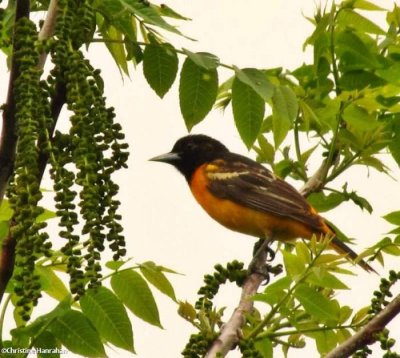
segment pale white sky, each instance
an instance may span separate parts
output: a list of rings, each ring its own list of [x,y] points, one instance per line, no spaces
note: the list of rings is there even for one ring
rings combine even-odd
[[[135,71],[131,68],[131,79],[121,80],[110,56],[95,44],[90,51],[93,65],[102,69],[108,103],[116,108],[118,119],[124,127],[131,150],[129,169],[122,172],[117,178],[121,188],[121,197],[126,238],[128,243],[128,254],[137,262],[151,260],[185,274],[170,277],[179,299],[194,302],[204,274],[212,272],[215,263],[225,263],[234,259],[250,262],[254,238],[228,231],[208,217],[193,199],[184,179],[170,166],[147,161],[152,157],[170,150],[175,140],[187,133],[180,114],[177,90],[177,80],[172,90],[161,101],[143,79],[141,66]],[[199,41],[192,42],[167,35],[174,45],[196,51],[208,51],[220,57],[222,62],[243,67],[271,68],[280,66],[292,69],[310,60],[310,52],[302,52],[302,44],[313,28],[302,15],[313,16],[316,2],[309,0],[254,0],[250,2],[245,0],[209,0],[197,1],[169,0],[164,3],[194,20],[180,25],[182,32]],[[352,170],[347,179],[351,188],[358,188],[360,193],[370,199],[375,211],[372,216],[351,205],[343,205],[326,215],[348,235],[357,238],[357,245],[353,247],[359,251],[382,238],[382,234],[390,229],[381,218],[385,213],[397,209],[400,198],[399,184],[394,180],[363,170]],[[176,314],[176,305],[154,290],[159,307],[164,331],[146,324],[134,317],[133,322],[136,352],[139,358],[168,357],[179,357],[181,351],[194,329]],[[234,127],[230,107],[224,115],[219,111],[212,111],[202,124],[194,128],[193,133],[204,133],[222,140],[230,149],[245,155],[249,155]],[[346,281],[352,290],[338,293],[338,299],[359,307],[367,305],[380,278],[355,269],[360,275]],[[218,297],[217,304],[226,307],[229,314],[239,299],[240,290],[226,286]],[[290,358],[296,354],[309,357],[318,356],[313,343],[309,343],[306,350],[291,352]],[[109,351],[109,357],[127,357],[128,353],[117,351]],[[391,7],[394,1],[380,0],[379,5]],[[4,93],[5,81],[0,81],[0,93]],[[2,78],[5,74],[4,64],[0,63]],[[399,172],[396,168],[393,172],[394,177],[400,178]],[[400,334],[393,331],[394,338],[400,339]],[[239,357],[238,353],[231,353],[228,357]],[[384,270],[395,267],[394,261]],[[226,78],[230,73],[225,71],[222,76]]]

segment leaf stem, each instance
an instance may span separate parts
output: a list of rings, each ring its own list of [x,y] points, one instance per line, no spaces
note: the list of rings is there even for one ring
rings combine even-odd
[[[362,151],[360,150],[355,153],[349,158],[341,163],[336,170],[335,170],[326,178],[326,182],[329,182],[333,180],[343,172],[350,167],[355,160],[361,155]]]
[[[300,166],[299,170],[296,170],[297,173],[305,183],[306,181],[307,183],[308,179],[307,174],[304,165],[303,161],[301,157],[301,152],[299,136],[299,113],[296,117],[294,124],[294,133],[295,149],[296,153],[297,161],[300,165]]]
[[[107,39],[107,40],[99,38],[95,38],[91,40],[91,43],[120,43],[118,44],[125,43],[125,41],[124,40],[114,39]],[[235,70],[234,66],[219,62],[218,65],[221,67],[229,69],[233,71],[235,71]],[[180,49],[174,48],[175,52],[182,55],[187,55],[187,53],[182,49]],[[151,44],[147,42],[145,42],[135,41],[134,43],[140,46],[146,46]]]
[[[330,51],[332,66],[332,72],[334,79],[336,96],[339,96],[341,94],[341,90],[339,84],[339,72],[336,61],[335,48],[335,24],[338,16],[341,10],[340,8],[336,13],[336,6],[334,1],[332,4],[331,12],[330,17],[331,15],[331,21],[329,26],[330,36]]]
[[[359,328],[363,326],[363,324],[351,324],[347,325],[342,325],[329,327],[329,326],[320,327],[303,329],[296,329],[278,332],[269,332],[267,331],[260,334],[256,337],[256,341],[257,340],[264,338],[272,338],[286,336],[294,334],[300,334],[316,332],[335,330],[344,329],[355,329]]]

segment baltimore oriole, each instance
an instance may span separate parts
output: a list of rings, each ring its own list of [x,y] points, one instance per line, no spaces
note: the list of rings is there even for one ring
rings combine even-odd
[[[177,140],[171,152],[150,159],[170,164],[177,168],[185,177],[196,200],[211,217],[229,229],[253,236],[286,241],[298,238],[310,239],[315,234],[317,238],[328,235],[331,237],[330,246],[339,253],[345,255],[351,260],[356,260],[358,255],[336,236],[334,230],[327,223],[295,188],[275,175],[259,163],[241,155],[230,152],[222,143],[210,137],[203,135],[189,135]],[[357,260],[359,265],[368,272],[375,270],[363,260]]]

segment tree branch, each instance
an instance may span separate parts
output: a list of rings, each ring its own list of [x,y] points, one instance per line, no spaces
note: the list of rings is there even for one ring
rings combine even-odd
[[[223,357],[232,349],[239,340],[240,336],[240,328],[244,325],[246,315],[252,311],[254,303],[252,299],[252,296],[257,293],[258,288],[265,279],[265,275],[258,272],[265,271],[265,263],[267,258],[268,252],[266,249],[270,242],[270,240],[266,239],[258,250],[249,266],[251,272],[245,280],[242,286],[242,291],[239,303],[232,315],[228,321],[223,327],[219,336],[213,343],[206,356],[208,358]]]
[[[400,295],[398,295],[380,312],[367,323],[366,325],[350,338],[337,347],[326,355],[325,358],[339,358],[348,357],[359,349],[376,341],[376,334],[383,330],[388,323],[397,315],[400,313]]]
[[[252,297],[257,291],[260,285],[265,278],[262,274],[254,273],[247,277],[242,287],[242,292],[240,301],[237,307],[228,321],[224,326],[218,338],[213,343],[206,356],[208,358],[215,358],[219,353],[221,357],[226,355],[239,340],[239,336],[240,328],[245,324],[245,316],[253,310],[253,302]]]

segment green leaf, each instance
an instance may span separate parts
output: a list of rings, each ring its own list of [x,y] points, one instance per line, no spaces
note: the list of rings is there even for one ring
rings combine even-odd
[[[9,222],[8,220],[6,221],[0,221],[0,245],[2,241],[5,237],[6,237],[9,231]]]
[[[297,278],[303,274],[304,274],[306,265],[305,264],[300,258],[293,254],[285,250],[282,250],[283,257],[284,261],[284,263],[288,276],[289,276],[293,279]]]
[[[57,217],[56,213],[53,211],[46,209],[44,209],[44,212],[38,216],[37,215],[36,222],[43,222],[53,218]]]
[[[310,251],[306,244],[305,243],[301,241],[297,241],[295,245],[296,253],[298,258],[302,260],[303,264],[305,265],[309,263],[311,259]]]
[[[189,322],[194,322],[197,316],[197,313],[195,308],[189,302],[185,301],[186,302],[180,301],[179,300],[178,313],[179,315]]]
[[[393,245],[389,245],[382,248],[382,251],[388,254],[395,256],[400,256],[400,248],[397,246]]]
[[[298,104],[296,96],[290,88],[286,86],[276,86],[272,99],[273,105],[273,132],[274,136],[275,148],[278,148],[279,146],[285,138],[295,119],[297,115],[298,109]]]
[[[133,42],[127,41],[125,39],[125,49],[127,54],[126,57],[127,61],[131,61],[135,64],[133,65],[138,65],[143,59],[143,52],[140,46]]]
[[[324,106],[320,108],[316,107],[314,111],[316,115],[319,119],[321,124],[325,130],[328,129],[335,131],[337,126],[337,121],[336,116],[340,109],[340,102],[338,97],[334,98],[329,98],[329,97],[324,100]]]
[[[370,72],[363,70],[355,70],[353,71],[349,71],[344,73],[339,80],[339,84],[342,89],[350,90],[363,89],[367,87],[374,88],[382,86],[386,83],[383,79]]]
[[[385,11],[385,9],[381,7],[377,6],[377,5],[365,0],[356,0],[353,5],[354,8],[357,8],[362,10],[373,11]]]
[[[377,120],[376,115],[368,113],[366,110],[361,107],[354,104],[350,104],[352,105],[347,106],[343,113],[343,118],[346,122],[357,130],[366,131],[372,131],[378,128],[381,124]]]
[[[262,358],[273,358],[273,346],[271,340],[268,338],[261,338],[263,339],[256,340],[254,344],[258,354],[259,353],[260,353]]]
[[[161,4],[159,7],[160,14],[163,16],[169,17],[180,20],[191,20],[191,19],[182,15],[178,13],[174,10],[165,4]]]
[[[186,49],[183,49],[184,53],[197,65],[207,70],[212,70],[216,69],[219,65],[220,61],[218,57],[210,53],[204,52],[202,52],[194,53]]]
[[[374,55],[370,51],[366,44],[353,32],[346,31],[338,34],[336,44],[336,50],[339,58],[341,59],[340,66],[346,68],[346,70],[361,70],[367,68],[373,68],[380,67],[380,64]]]
[[[333,254],[322,254],[315,259],[314,263],[316,267],[319,266],[326,266],[326,264],[330,264],[342,258],[340,255],[331,253]]]
[[[310,37],[306,40],[305,45],[310,44],[310,45],[314,45],[320,38],[326,35],[327,29],[331,22],[332,21],[331,16],[333,16],[329,13],[325,13],[319,20],[316,25],[316,27],[314,31]]]
[[[264,302],[272,306],[278,303],[283,297],[286,293],[286,291],[290,286],[293,280],[289,276],[286,276],[268,285],[265,289],[263,293],[258,293],[253,296],[254,301]]]
[[[249,86],[265,101],[268,101],[272,96],[274,92],[274,86],[268,79],[265,73],[257,69],[253,68],[248,68],[240,69],[234,66],[236,76],[240,81]]]
[[[284,159],[276,164],[274,167],[274,173],[278,175],[279,177],[283,179],[291,173],[293,168],[292,162],[290,160]]]
[[[140,268],[141,272],[148,282],[149,282],[161,292],[169,297],[175,302],[177,301],[173,287],[169,281],[163,273],[161,268],[153,262],[149,261],[144,263],[140,264]]]
[[[89,320],[80,312],[73,310],[69,310],[61,316],[55,319],[51,324],[49,328],[51,332],[69,351],[87,357],[106,357],[103,345],[98,333],[91,324]]]
[[[124,306],[114,293],[107,288],[103,287],[97,287],[99,288],[89,290],[81,297],[79,302],[83,313],[89,319],[100,334],[103,339],[116,346],[132,352],[134,353],[133,337],[132,326]]]
[[[395,63],[389,67],[384,68],[376,70],[375,73],[389,83],[391,83],[399,87],[400,83],[400,78],[399,80],[400,74],[400,63]]]
[[[389,145],[389,149],[392,156],[400,168],[400,121],[392,121],[392,128],[393,136],[391,141]],[[0,210],[1,212],[1,207]]]
[[[316,145],[301,153],[300,159],[304,166],[306,164],[312,154],[319,145]]]
[[[338,289],[349,289],[349,287],[347,286],[335,276],[331,274],[324,269],[321,269],[317,266],[307,278],[307,282],[308,282],[323,288]]]
[[[300,101],[299,104],[305,129],[307,131],[309,130],[310,126],[311,125],[315,125],[316,123],[319,127],[321,125],[319,119],[312,108],[311,108],[309,104],[304,101]]]
[[[131,15],[138,16],[143,19],[145,23],[149,24],[154,25],[163,29],[177,34],[182,35],[180,31],[173,26],[166,22],[160,15],[158,11],[157,7],[147,2],[138,0],[98,0],[94,2],[94,8],[101,12],[105,17],[112,17],[114,21],[118,21],[119,16],[127,12]]]
[[[370,306],[367,306],[360,309],[360,310],[355,313],[352,319],[351,324],[357,325],[363,321],[367,318],[370,310]]]
[[[112,270],[116,271],[117,270],[127,262],[125,261],[115,261],[114,260],[106,262],[105,266],[111,270]]]
[[[378,35],[385,35],[385,31],[380,28],[380,27],[370,20],[361,15],[353,10],[348,8],[346,9],[342,9],[338,14],[338,19],[337,17],[338,24],[346,26],[354,29],[360,32]]]
[[[60,357],[60,353],[56,352],[53,353],[51,350],[58,348],[59,349],[61,348],[60,344],[56,339],[53,334],[47,331],[43,331],[35,340],[34,348],[40,348],[40,351],[37,356],[39,358],[56,358]]]
[[[326,195],[322,192],[315,192],[317,193],[312,193],[307,197],[307,201],[319,212],[325,212],[330,210],[336,207],[346,200],[343,194],[334,192],[327,195]]]
[[[0,221],[7,221],[11,219],[13,215],[13,211],[9,205],[9,201],[5,199],[3,199],[1,203],[0,210]]]
[[[274,148],[267,140],[264,135],[259,135],[258,138],[258,143],[260,147],[260,154],[263,160],[272,165],[274,161],[275,155],[275,150]]]
[[[354,162],[356,163],[354,164],[360,164],[368,166],[374,168],[380,172],[386,173],[390,172],[388,171],[388,167],[380,160],[376,158],[371,156],[366,156],[368,157],[362,157]]]
[[[71,296],[68,296],[56,306],[53,310],[48,313],[38,317],[30,324],[26,326],[19,326],[18,328],[11,330],[12,337],[18,337],[25,335],[31,337],[35,336],[43,327],[47,325],[58,317],[63,315],[71,310],[71,303],[73,300]],[[16,296],[12,297],[12,299]]]
[[[365,209],[366,210],[370,213],[372,213],[373,209],[372,205],[368,202],[368,200],[360,196],[355,192],[353,191],[354,192],[347,193],[348,198],[351,200],[358,206],[363,210]]]
[[[383,216],[384,219],[390,223],[394,225],[396,225],[400,226],[400,211],[395,211],[393,212],[392,212]]]
[[[174,48],[168,44],[159,45],[151,44],[146,46],[143,55],[143,70],[145,78],[151,87],[158,95],[161,99],[167,93],[175,80],[178,69],[178,58]]]
[[[263,120],[265,108],[265,102],[250,86],[244,83],[235,76],[232,87],[232,106],[235,124],[241,138],[248,148],[250,149],[259,134]]]
[[[105,26],[100,27],[100,31],[107,47],[119,69],[123,71],[127,75],[129,75],[129,71],[128,69],[125,51],[122,34],[114,26],[108,25],[109,26],[103,25]]]
[[[336,331],[338,342],[339,344],[344,342],[351,338],[352,335],[348,329],[340,329]]]
[[[337,346],[337,337],[334,331],[332,330],[328,330],[330,331],[315,332],[311,334],[314,338],[316,342],[318,352],[323,356]]]
[[[294,295],[296,298],[302,305],[308,314],[323,322],[335,322],[339,319],[339,314],[338,305],[331,301],[321,293],[314,289],[303,284],[300,284],[295,290]]]
[[[151,324],[162,328],[160,321],[158,309],[152,293],[147,283],[140,274],[133,270],[124,270],[113,275],[111,279],[111,287],[119,298],[128,309],[138,317]]]
[[[54,272],[54,270],[49,267],[40,266],[36,266],[35,271],[39,275],[42,288],[42,290],[46,293],[51,297],[59,301],[64,300],[70,294],[64,283]]]
[[[351,307],[347,306],[342,306],[340,309],[340,318],[339,322],[340,324],[344,324],[351,316],[352,312],[353,314],[353,310]]]
[[[216,69],[211,70],[207,70],[195,64],[191,59],[187,58],[184,63],[181,72],[179,89],[180,109],[185,121],[186,126],[189,131],[197,124],[202,121],[212,108],[217,96],[218,86],[218,75]]]

